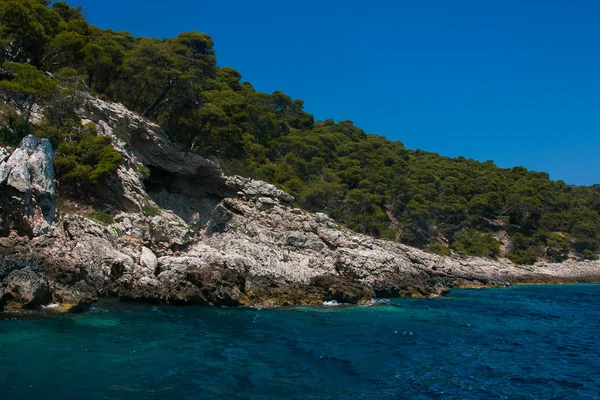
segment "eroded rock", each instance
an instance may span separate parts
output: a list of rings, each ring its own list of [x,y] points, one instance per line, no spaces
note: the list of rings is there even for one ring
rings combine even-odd
[[[51,301],[51,295],[49,286],[43,274],[37,273],[30,268],[23,268],[25,269],[16,270],[10,273],[4,280],[5,289],[4,290],[4,297],[10,308],[16,308],[37,309]]]
[[[4,160],[0,162],[0,232],[7,233],[11,230],[15,230],[21,234],[34,236],[46,231],[54,221],[56,208],[53,159],[54,154],[50,142],[46,139],[40,139],[32,135],[27,135],[8,158],[5,151],[3,156]]]

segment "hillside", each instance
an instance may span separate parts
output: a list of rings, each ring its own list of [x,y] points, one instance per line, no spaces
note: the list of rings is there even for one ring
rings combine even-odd
[[[0,4],[0,94],[5,104],[0,121],[0,145],[15,146],[29,133],[49,139],[56,151],[55,163],[59,197],[82,200],[95,207],[103,202],[102,189],[123,161],[123,155],[114,150],[109,137],[98,135],[96,125],[82,126],[77,110],[84,106],[86,92],[105,100],[120,103],[161,126],[169,137],[187,152],[218,161],[227,173],[255,177],[271,183],[295,196],[297,205],[309,211],[321,212],[357,232],[401,242],[447,256],[453,253],[499,258],[506,257],[518,264],[531,264],[538,260],[595,259],[600,249],[600,186],[581,187],[550,180],[546,173],[529,171],[522,167],[502,169],[489,162],[445,157],[424,151],[405,149],[402,143],[364,132],[350,121],[317,121],[303,109],[303,102],[278,91],[270,94],[258,92],[235,69],[218,67],[211,37],[200,32],[186,32],[170,39],[137,38],[127,33],[99,29],[86,23],[81,10],[60,2],[37,0],[3,0]],[[158,169],[140,165],[147,188],[165,185]],[[118,122],[113,129],[117,138],[126,139]]]
[[[218,164],[194,153],[180,150],[159,126],[118,104],[85,95],[76,115],[86,124],[83,141],[72,145],[70,156],[55,154],[49,140],[29,134],[14,148],[0,147],[0,311],[21,315],[30,311],[83,311],[101,297],[117,297],[123,300],[178,304],[200,304],[238,306],[320,305],[327,302],[371,304],[372,297],[432,297],[445,294],[453,287],[501,287],[515,283],[551,283],[596,282],[600,280],[600,261],[571,262],[567,264],[539,263],[531,268],[488,258],[436,255],[392,241],[377,239],[350,231],[322,213],[312,213],[293,206],[294,197],[265,182],[224,174]],[[63,169],[63,177],[56,181],[54,165]],[[116,170],[106,174],[104,170],[116,161]],[[99,182],[87,186],[82,177]],[[80,184],[66,189],[64,181]]]

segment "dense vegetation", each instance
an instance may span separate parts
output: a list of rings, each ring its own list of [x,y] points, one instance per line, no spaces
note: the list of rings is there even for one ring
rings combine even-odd
[[[454,159],[419,150],[406,150],[402,143],[364,132],[350,121],[316,121],[303,110],[303,103],[277,91],[271,94],[258,92],[233,69],[218,67],[212,41],[208,35],[191,31],[170,39],[136,38],[127,33],[99,29],[87,24],[80,8],[72,8],[65,3],[39,0],[0,0],[0,92],[20,113],[20,117],[4,110],[0,134],[3,141],[13,141],[32,130],[53,140],[58,149],[56,168],[64,181],[95,182],[113,170],[120,160],[107,139],[96,137],[93,129],[79,126],[72,112],[78,101],[78,91],[85,89],[102,98],[119,102],[162,125],[173,140],[186,149],[219,160],[229,172],[257,177],[276,184],[296,196],[298,204],[310,210],[326,212],[336,220],[359,232],[392,239],[445,254],[451,252],[496,257],[505,253],[515,262],[530,263],[539,258],[562,260],[572,255],[594,259],[600,248],[600,185],[580,187],[549,180],[548,174],[530,171],[522,167],[502,169],[489,162],[480,162],[460,157]],[[27,123],[35,103],[48,104],[45,121],[35,129]]]

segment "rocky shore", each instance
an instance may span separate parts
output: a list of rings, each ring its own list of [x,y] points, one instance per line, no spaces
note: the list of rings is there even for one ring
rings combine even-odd
[[[114,296],[126,300],[188,304],[280,306],[298,304],[318,304],[332,300],[350,303],[366,302],[375,296],[390,297],[402,296],[427,297],[446,294],[450,288],[500,286],[516,283],[563,283],[600,281],[600,262],[579,262],[525,266],[482,258],[437,256],[401,244],[352,233],[323,214],[314,214],[294,207],[292,196],[267,183],[236,176],[225,176],[218,164],[192,153],[184,152],[174,145],[160,127],[127,110],[121,105],[89,97],[80,114],[83,123],[95,123],[102,134],[112,136],[114,145],[125,161],[95,195],[113,220],[100,224],[76,201],[63,198],[58,202],[53,166],[53,149],[47,140],[28,135],[16,149],[0,149],[0,310],[38,309],[49,304],[60,304],[59,310],[78,310],[105,296]],[[141,169],[150,170],[149,178]]]

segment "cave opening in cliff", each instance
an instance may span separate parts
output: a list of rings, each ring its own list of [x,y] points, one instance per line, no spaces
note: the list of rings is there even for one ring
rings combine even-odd
[[[209,182],[203,182],[202,177],[191,177],[172,173],[160,168],[148,166],[149,174],[144,181],[145,188],[151,199],[159,206],[164,209],[172,211],[186,222],[197,229],[201,229],[205,227],[212,212],[216,206],[220,203],[225,194],[219,192],[218,186]]]

